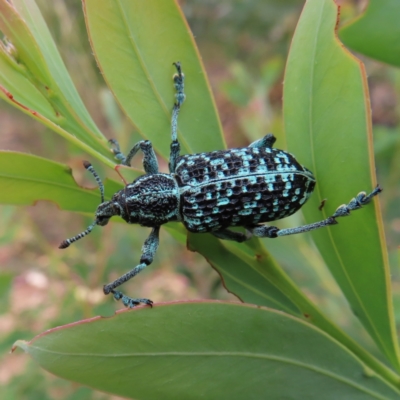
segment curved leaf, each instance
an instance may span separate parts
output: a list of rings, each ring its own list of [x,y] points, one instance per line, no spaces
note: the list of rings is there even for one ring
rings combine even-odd
[[[315,193],[303,209],[307,222],[314,222],[330,216],[340,204],[347,202],[362,190],[369,191],[375,186],[370,110],[365,72],[362,63],[345,50],[335,36],[335,27],[337,23],[337,8],[331,0],[309,0],[306,4],[294,36],[286,68],[284,94],[284,116],[288,146],[305,166],[312,170],[317,180]],[[351,217],[338,219],[339,225],[313,231],[313,237],[322,255],[349,302],[353,311],[359,318],[375,341],[394,366],[399,370],[398,351],[390,293],[389,270],[381,219],[378,204],[378,198],[371,205],[352,213]],[[318,208],[323,199],[329,199],[321,212]]]
[[[58,376],[114,394],[134,399],[210,399],[274,399],[293,398],[328,400],[345,399],[397,399],[400,393],[371,372],[356,358],[343,347],[321,331],[293,317],[263,308],[230,303],[200,302],[157,305],[153,309],[145,308],[122,312],[112,318],[95,318],[48,331],[27,343],[21,341],[16,343],[32,356],[39,365]]]
[[[15,100],[28,108],[48,117],[54,117],[54,110],[48,101],[38,89],[26,76],[21,70],[16,61],[11,58],[0,44],[0,84],[4,89],[0,91],[0,96],[5,100],[11,103]],[[10,98],[11,93],[13,98]]]
[[[245,302],[271,306],[297,316],[301,313],[305,320],[324,331],[351,351],[373,370],[393,384],[398,384],[400,378],[374,357],[359,344],[325,316],[315,304],[299,289],[282,268],[266,250],[259,239],[253,239],[244,243],[236,243],[228,241],[221,241],[210,235],[188,234],[188,246],[192,251],[196,251],[203,255],[221,276],[227,289]]]
[[[224,285],[227,290],[235,295],[242,301],[247,303],[271,307],[278,310],[287,312],[293,315],[300,316],[301,314],[298,307],[288,294],[282,291],[282,287],[278,287],[269,281],[268,273],[263,274],[261,270],[253,267],[253,263],[249,260],[242,256],[235,254],[231,247],[239,246],[244,251],[250,247],[243,244],[230,246],[226,241],[220,241],[208,234],[196,234],[188,233],[188,249],[199,252],[220,275]],[[266,257],[264,262],[265,270],[269,269],[270,263],[275,263],[271,257]],[[255,258],[251,253],[251,261]],[[267,253],[263,251],[263,256]]]
[[[4,97],[15,106],[31,108],[31,113],[47,111],[43,115],[52,122],[64,128],[71,136],[65,135],[67,139],[77,138],[81,142],[91,147],[102,156],[113,160],[113,155],[108,149],[106,140],[89,115],[67,71],[38,7],[34,0],[14,0],[11,5],[7,0],[0,0],[0,28],[12,45],[8,50],[1,45],[2,58],[8,57],[8,67],[12,66],[13,72],[8,68],[1,70],[1,79],[0,84],[4,87],[3,94],[9,92],[12,96]],[[37,104],[43,110],[40,111],[24,93],[22,87],[28,87],[32,92],[31,85],[43,96]],[[16,92],[12,89],[18,84],[22,84]],[[42,107],[45,102],[49,103],[47,107]],[[12,102],[14,95],[17,101]]]
[[[45,68],[42,72],[46,74],[46,78],[54,85],[56,90],[62,94],[65,99],[60,99],[65,107],[76,119],[80,125],[85,125],[85,133],[95,136],[99,139],[104,141],[104,137],[95,124],[85,107],[77,91],[52,38],[47,26],[35,2],[31,0],[13,0],[14,5],[26,23],[37,44],[45,63]],[[28,56],[23,58],[27,63],[28,66],[36,66],[37,55]],[[25,47],[30,42],[26,42],[27,35],[22,37]],[[43,68],[43,65],[38,66]],[[58,99],[55,99],[56,104]]]
[[[136,126],[143,137],[150,139],[157,150],[165,159],[169,158],[171,112],[174,101],[174,91],[171,77],[176,72],[172,63],[180,60],[185,76],[185,86],[186,98],[179,116],[178,130],[183,152],[195,152],[216,150],[224,148],[224,141],[215,106],[201,61],[191,33],[175,0],[105,0],[100,2],[96,0],[83,0],[86,22],[92,47],[99,66],[106,81],[126,114]]]
[[[44,200],[51,201],[57,204],[61,209],[65,210],[92,214],[96,209],[100,201],[100,194],[98,190],[87,189],[79,186],[74,179],[72,175],[71,170],[68,166],[39,157],[32,155],[22,153],[7,151],[0,151],[0,184],[2,188],[0,192],[0,204],[27,205],[32,204],[39,200]],[[106,199],[110,199],[114,193],[122,188],[122,184],[108,180],[105,183],[105,195]]]
[[[398,0],[370,0],[366,11],[362,15],[339,30],[340,37],[344,44],[353,50],[375,59],[395,66],[400,67],[400,27],[399,22],[400,8],[400,4]]]

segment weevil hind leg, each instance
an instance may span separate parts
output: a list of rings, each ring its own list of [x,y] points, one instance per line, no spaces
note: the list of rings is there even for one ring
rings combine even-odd
[[[105,295],[112,293],[114,298],[117,300],[121,300],[124,305],[129,308],[132,308],[142,303],[152,306],[153,302],[149,299],[139,298],[132,298],[125,295],[121,291],[116,291],[115,289],[135,276],[147,266],[151,264],[159,245],[159,235],[160,227],[154,227],[145,242],[142,248],[142,254],[140,260],[140,264],[138,265],[130,271],[114,281],[104,286],[103,290]]]
[[[368,195],[364,192],[361,192],[347,204],[339,206],[333,215],[324,220],[310,224],[298,227],[285,229],[280,229],[274,226],[259,225],[259,226],[253,228],[249,228],[253,235],[259,237],[264,237],[273,238],[312,231],[313,230],[324,227],[337,224],[336,218],[342,217],[350,215],[350,212],[356,210],[369,203],[373,197],[380,193],[382,190],[379,185]]]
[[[267,148],[272,148],[274,143],[276,142],[276,139],[274,135],[270,133],[268,134],[262,138],[250,144],[248,147]]]
[[[375,189],[368,195],[364,192],[361,192],[346,205],[346,204],[339,206],[333,215],[334,218],[345,216],[349,215],[351,211],[356,210],[367,204],[371,202],[372,198],[382,192],[382,189],[378,184]]]

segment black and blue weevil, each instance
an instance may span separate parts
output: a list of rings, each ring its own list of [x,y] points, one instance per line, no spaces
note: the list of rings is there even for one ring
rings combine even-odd
[[[268,134],[263,138],[252,143],[248,147],[179,156],[180,146],[177,136],[178,114],[185,99],[184,88],[184,78],[179,61],[175,65],[177,72],[173,78],[176,92],[171,121],[171,129],[172,139],[169,163],[169,173],[160,173],[156,156],[150,141],[142,140],[135,145],[126,157],[121,153],[118,143],[114,140],[110,140],[115,157],[129,167],[132,159],[139,149],[144,153],[143,164],[145,174],[115,193],[110,201],[104,201],[104,188],[100,178],[89,162],[84,162],[85,168],[90,171],[98,183],[101,194],[101,203],[96,210],[94,222],[83,232],[61,243],[60,248],[66,248],[72,243],[89,234],[96,225],[105,226],[112,216],[120,216],[128,223],[152,228],[151,233],[144,243],[139,265],[116,280],[104,286],[103,290],[106,295],[112,293],[116,300],[122,300],[124,305],[131,308],[141,303],[152,306],[152,301],[144,298],[131,298],[115,289],[136,275],[147,266],[151,264],[158,247],[160,226],[170,221],[181,221],[189,232],[200,233],[208,232],[221,239],[243,242],[253,236],[272,238],[300,233],[331,225],[337,224],[336,218],[349,215],[351,210],[355,210],[370,202],[382,189],[378,186],[368,195],[364,192],[360,193],[347,204],[341,205],[332,216],[322,221],[290,229],[280,229],[274,226],[262,225],[262,223],[278,220],[291,215],[301,208],[313,192],[316,182],[312,172],[300,164],[292,154],[272,147],[276,139],[272,134]],[[245,233],[230,230],[229,227],[245,227]]]

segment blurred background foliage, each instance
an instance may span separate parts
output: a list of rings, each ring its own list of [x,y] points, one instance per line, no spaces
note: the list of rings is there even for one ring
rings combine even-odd
[[[73,385],[40,370],[28,356],[21,353],[10,356],[8,352],[16,339],[29,339],[45,329],[97,315],[110,315],[121,306],[103,295],[102,286],[137,264],[140,249],[147,234],[144,228],[113,223],[102,229],[97,229],[85,240],[63,253],[56,248],[62,240],[80,231],[91,222],[91,218],[59,211],[55,204],[40,202],[30,207],[0,206],[0,398],[7,399],[96,399],[116,398]],[[282,85],[285,62],[293,33],[304,1],[296,0],[262,2],[255,0],[185,0],[180,3],[195,37],[213,89],[228,147],[244,146],[268,132],[273,132],[278,137],[277,148],[285,148],[282,115]],[[366,66],[369,81],[374,129],[374,143],[378,180],[384,191],[380,197],[390,258],[396,318],[400,324],[400,209],[399,205],[400,191],[400,70],[360,56]],[[93,118],[107,138],[119,136],[122,149],[129,149],[140,137],[117,107],[98,70],[88,42],[80,0],[37,0],[39,5],[77,88]],[[237,300],[224,289],[216,272],[197,254],[189,252],[163,229],[159,251],[153,265],[127,284],[126,292],[160,301],[207,298]],[[345,300],[308,236],[300,235],[293,239],[301,250],[302,258],[294,258],[283,241],[267,243],[268,249],[309,297],[328,315],[379,357],[367,335],[359,337],[360,327],[349,311]],[[88,157],[68,142],[1,100],[0,105],[0,148],[27,152],[70,165],[78,182],[94,188],[91,177],[84,173],[81,161]],[[341,24],[360,14],[366,5],[366,1],[341,1]],[[299,225],[303,219],[300,214],[278,223],[282,227]]]

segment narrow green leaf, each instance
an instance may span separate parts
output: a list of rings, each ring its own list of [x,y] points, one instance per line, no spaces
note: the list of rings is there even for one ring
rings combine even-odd
[[[32,82],[30,81],[19,67],[15,60],[11,58],[0,44],[0,85],[3,89],[0,92],[0,96],[5,100],[12,104],[16,102],[21,103],[30,110],[34,110],[44,116],[49,117],[54,119],[54,110],[48,101]]]
[[[112,153],[108,151],[103,156],[89,145],[84,143],[67,129],[71,128],[67,124],[61,124],[55,113],[55,110],[49,101],[32,81],[28,79],[24,70],[8,53],[4,47],[0,44],[0,97],[19,109],[45,125],[88,153],[100,160],[111,168],[115,166],[115,160],[109,160],[113,158]],[[59,125],[64,125],[64,129]]]
[[[5,0],[0,0],[0,28],[12,45],[9,49],[8,54],[3,54],[2,57],[14,58],[8,64],[15,68],[12,72],[7,68],[1,70],[3,93],[11,99],[9,95],[19,97],[18,102],[10,102],[15,106],[22,108],[27,107],[31,110],[31,115],[40,111],[31,100],[26,101],[26,95],[21,94],[23,87],[34,86],[43,97],[37,104],[43,109],[44,100],[48,102],[44,116],[55,124],[60,126],[71,135],[65,137],[72,140],[75,136],[78,140],[78,145],[82,142],[93,149],[101,155],[112,161],[113,157],[108,148],[105,138],[98,129],[88,113],[74,86],[42,16],[34,0],[14,0],[12,5]],[[18,91],[14,93],[16,83],[22,84]],[[6,49],[2,46],[2,52],[7,53]]]
[[[0,151],[0,184],[2,188],[0,192],[0,204],[26,205],[30,205],[39,200],[45,200],[54,202],[63,210],[93,214],[97,207],[100,201],[100,194],[98,189],[94,190],[84,188],[77,185],[68,166],[39,157],[27,154],[15,152]],[[111,181],[105,181],[105,195],[106,199],[110,199],[115,192],[123,187],[121,184]]]
[[[288,296],[273,284],[269,281],[267,273],[263,274],[259,269],[253,267],[247,258],[236,255],[231,249],[227,249],[226,246],[230,247],[229,243],[223,242],[208,234],[188,234],[188,249],[199,252],[216,270],[220,275],[224,285],[228,291],[234,294],[242,301],[248,303],[270,307],[298,316],[302,315],[299,309]],[[275,261],[270,257],[265,260],[265,266],[267,271],[269,263]],[[234,245],[239,247],[244,251],[249,248],[244,244]],[[251,258],[255,258],[252,253]]]
[[[400,392],[384,382],[342,346],[323,332],[295,318],[268,309],[231,303],[203,302],[158,305],[153,308],[139,308],[133,311],[124,311],[111,318],[95,318],[50,330],[29,342],[20,341],[15,344],[30,354],[39,365],[56,375],[106,392],[129,398],[154,400],[185,399],[189,400],[202,399],[256,400],[266,398],[271,400],[289,398],[328,400],[347,399],[398,399]]]
[[[56,83],[58,88],[65,98],[66,104],[72,107],[71,112],[72,114],[76,113],[77,118],[85,124],[91,134],[97,136],[100,140],[104,140],[104,137],[97,127],[88,113],[71,79],[63,61],[58,51],[39,9],[34,0],[13,0],[14,5],[26,23],[38,46],[46,63],[46,65],[52,81]],[[36,60],[27,58],[34,65]]]
[[[36,77],[40,81],[47,82],[49,78],[46,64],[37,42],[35,41],[34,36],[15,6],[17,3],[13,2],[11,3],[6,0],[0,0],[0,29],[6,36],[7,40],[11,41],[13,48],[13,54],[21,63],[25,63],[28,67],[32,75]]]
[[[317,180],[317,185],[314,195],[303,209],[307,222],[314,222],[330,216],[338,206],[348,201],[361,191],[371,191],[375,184],[375,171],[372,146],[370,108],[365,73],[362,63],[345,50],[334,34],[337,21],[337,8],[331,0],[309,0],[306,4],[294,36],[286,69],[284,93],[284,115],[288,147],[306,167],[312,170]],[[360,210],[353,212],[349,218],[339,218],[339,225],[314,231],[313,237],[322,255],[349,302],[353,311],[364,325],[372,337],[396,369],[400,370],[398,349],[391,300],[388,261],[378,203],[380,199],[375,199],[373,203]],[[321,212],[318,208],[323,198],[328,200]]]
[[[176,72],[172,62],[181,61],[186,78],[185,83],[186,98],[179,116],[179,137],[183,152],[192,152],[209,151],[224,148],[224,143],[221,128],[208,82],[193,37],[175,0],[105,0],[100,2],[96,0],[83,0],[86,22],[92,47],[99,66],[106,81],[126,114],[136,126],[143,137],[150,139],[159,153],[165,158],[169,157],[171,111],[174,101],[174,90],[171,77]]]
[[[339,31],[340,37],[344,44],[353,50],[375,59],[395,66],[400,67],[400,26],[399,22],[400,10],[400,2],[397,0],[370,0],[367,9],[362,15],[343,27]]]

